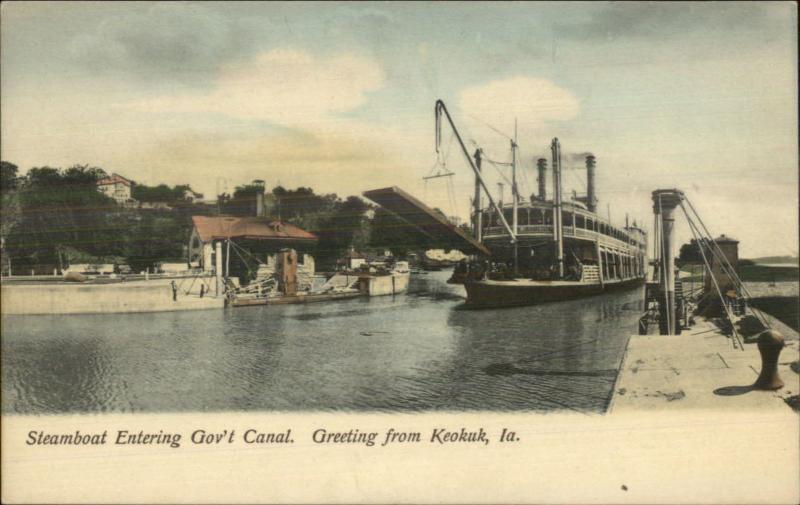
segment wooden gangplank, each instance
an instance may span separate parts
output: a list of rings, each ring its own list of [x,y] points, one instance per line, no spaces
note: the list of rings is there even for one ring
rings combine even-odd
[[[393,186],[364,192],[363,195],[429,238],[438,246],[448,249],[457,249],[467,254],[477,254],[490,256],[489,250],[468,233],[448,221],[444,215],[426,205],[398,187]]]

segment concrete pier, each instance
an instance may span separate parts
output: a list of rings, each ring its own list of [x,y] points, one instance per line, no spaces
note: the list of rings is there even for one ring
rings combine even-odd
[[[797,333],[784,334],[787,340],[778,362],[778,370],[785,383],[784,387],[776,391],[761,391],[751,388],[760,373],[761,359],[756,344],[744,344],[744,350],[734,348],[732,341],[709,321],[702,320],[681,335],[637,335],[630,338],[609,409],[610,413],[637,411],[677,411],[691,409],[722,411],[754,411],[759,412],[782,411],[790,408],[785,400],[800,393],[800,376],[797,369],[797,362],[800,352]]]

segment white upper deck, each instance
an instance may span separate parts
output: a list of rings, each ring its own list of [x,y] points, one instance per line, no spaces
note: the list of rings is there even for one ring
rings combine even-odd
[[[612,225],[606,220],[588,210],[581,202],[562,202],[563,228],[564,238],[573,238],[599,242],[603,246],[624,250],[636,249],[645,252],[647,244],[647,233],[636,225],[619,228]],[[517,234],[519,238],[553,237],[553,206],[551,201],[534,200],[520,203],[518,207],[518,223]],[[483,209],[483,240],[489,242],[507,238],[508,234],[494,209]],[[510,203],[503,206],[503,213],[509,225],[513,222],[513,209]]]

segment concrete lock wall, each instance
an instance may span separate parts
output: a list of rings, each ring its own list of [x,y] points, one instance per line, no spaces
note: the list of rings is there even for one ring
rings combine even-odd
[[[204,308],[199,306],[212,304],[216,301],[208,298],[193,300],[187,300],[179,294],[177,302],[173,301],[171,283],[167,282],[133,282],[101,285],[69,284],[26,285],[20,284],[4,284],[1,289],[2,303],[1,309],[3,315],[18,315],[39,314],[153,312],[179,310],[190,308]]]

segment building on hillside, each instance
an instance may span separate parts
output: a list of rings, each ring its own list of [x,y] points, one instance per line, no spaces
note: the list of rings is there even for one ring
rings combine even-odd
[[[229,269],[229,277],[238,277],[241,284],[246,284],[253,280],[275,274],[276,256],[281,250],[294,249],[298,254],[298,275],[299,289],[310,289],[315,271],[315,263],[312,254],[318,240],[315,235],[293,225],[277,220],[260,217],[226,217],[192,216],[193,227],[189,243],[189,261],[191,266],[208,273],[216,272],[217,250],[220,254],[220,263],[223,273]],[[229,249],[227,241],[231,242],[230,257],[226,256]]]
[[[111,176],[100,179],[96,182],[98,190],[99,191],[109,197],[112,198],[120,204],[129,204],[135,201],[131,198],[131,181],[117,174],[112,174]]]

